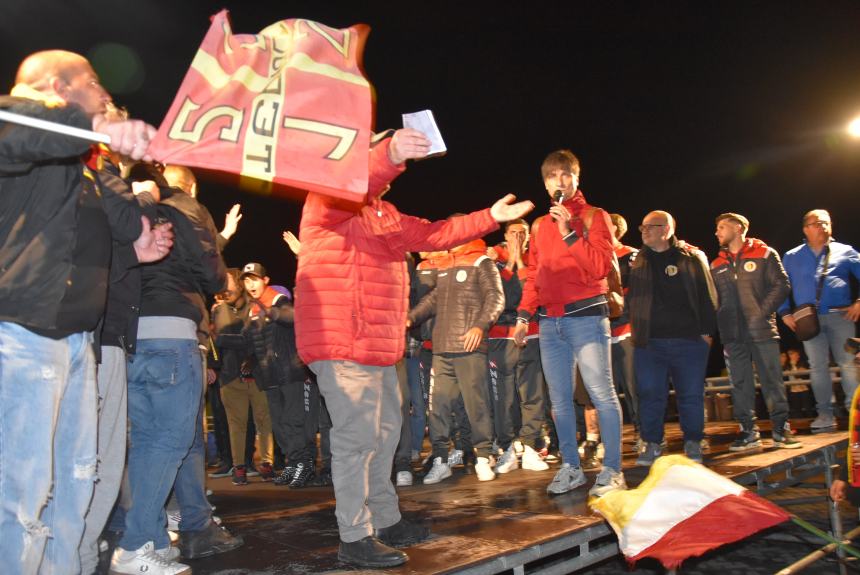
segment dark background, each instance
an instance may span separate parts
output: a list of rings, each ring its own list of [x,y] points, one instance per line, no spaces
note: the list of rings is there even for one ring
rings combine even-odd
[[[10,88],[20,59],[37,49],[64,48],[88,56],[117,102],[157,127],[166,112],[209,25],[208,17],[224,7],[230,9],[234,33],[254,33],[279,19],[303,17],[341,28],[359,22],[372,26],[364,57],[365,71],[377,90],[377,129],[400,127],[400,113],[432,108],[448,147],[448,156],[411,165],[388,196],[404,212],[435,219],[488,206],[507,192],[536,202],[535,216],[545,212],[549,203],[538,171],[546,153],[567,146],[583,161],[582,188],[590,202],[625,215],[631,227],[624,243],[640,246],[636,226],[650,209],[666,209],[678,219],[678,235],[715,256],[714,216],[736,210],[751,219],[751,232],[783,253],[801,242],[801,216],[812,207],[831,210],[837,240],[860,246],[855,206],[860,177],[860,143],[845,136],[844,125],[860,111],[860,3],[852,1],[580,2],[485,3],[481,2],[322,2],[98,0],[6,0],[0,22],[0,81]],[[200,197],[220,226],[231,204],[241,202],[245,216],[224,257],[236,267],[252,260],[266,264],[274,282],[292,286],[296,262],[279,237],[283,229],[297,230],[301,206],[297,201],[250,195],[203,176]]]

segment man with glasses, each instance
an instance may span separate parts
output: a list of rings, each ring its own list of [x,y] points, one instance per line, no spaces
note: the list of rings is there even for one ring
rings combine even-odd
[[[813,338],[803,342],[810,363],[812,388],[816,403],[817,416],[810,426],[813,433],[831,431],[836,428],[832,404],[833,388],[829,368],[830,352],[840,367],[846,409],[850,407],[851,398],[858,384],[858,369],[853,360],[853,355],[843,349],[846,339],[855,336],[855,323],[860,317],[860,300],[852,300],[849,277],[860,279],[860,256],[852,246],[833,241],[831,217],[826,210],[817,209],[807,212],[803,219],[803,231],[807,241],[784,254],[784,265],[792,286],[790,297],[779,307],[779,313],[786,325],[794,331],[796,327],[791,305],[815,304],[821,332]]]
[[[706,260],[702,252],[677,240],[675,236],[675,221],[669,212],[651,211],[639,227],[644,245],[631,266],[627,302],[631,320],[642,444],[636,465],[650,466],[662,452],[661,445],[664,433],[663,420],[669,393],[668,381],[670,376],[676,394],[677,406],[684,439],[684,451],[688,458],[702,462],[701,441],[704,434],[704,381],[711,336],[715,330],[715,312],[716,296]]]

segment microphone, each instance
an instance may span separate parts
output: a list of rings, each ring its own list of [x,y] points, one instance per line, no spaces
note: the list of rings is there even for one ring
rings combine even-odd
[[[564,196],[563,192],[560,190],[558,190],[554,192],[553,197],[553,201],[558,205],[562,203]]]

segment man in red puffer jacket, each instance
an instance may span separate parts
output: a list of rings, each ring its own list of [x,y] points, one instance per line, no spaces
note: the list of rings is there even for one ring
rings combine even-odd
[[[404,356],[409,281],[404,253],[412,251],[434,251],[458,245],[496,230],[500,222],[520,217],[534,208],[530,201],[514,204],[510,194],[486,210],[434,223],[400,213],[393,205],[380,199],[389,182],[403,171],[405,160],[427,156],[430,142],[418,131],[403,128],[371,149],[367,203],[357,209],[345,208],[332,199],[312,192],[306,198],[300,228],[301,253],[296,278],[296,329],[299,354],[315,374],[331,415],[332,473],[336,499],[336,513],[341,541],[338,556],[343,561],[365,567],[385,567],[403,564],[409,557],[392,547],[412,544],[429,536],[426,529],[402,520],[390,475],[401,424],[401,411],[395,363]]]

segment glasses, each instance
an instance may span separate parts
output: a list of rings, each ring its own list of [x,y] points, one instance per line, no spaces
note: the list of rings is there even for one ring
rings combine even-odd
[[[665,227],[668,224],[643,224],[638,227],[638,228],[640,232],[650,231],[653,228]]]
[[[828,221],[824,221],[818,220],[820,221],[809,222],[804,225],[804,227],[810,226],[814,226],[822,228],[825,227],[830,227],[832,222]]]

